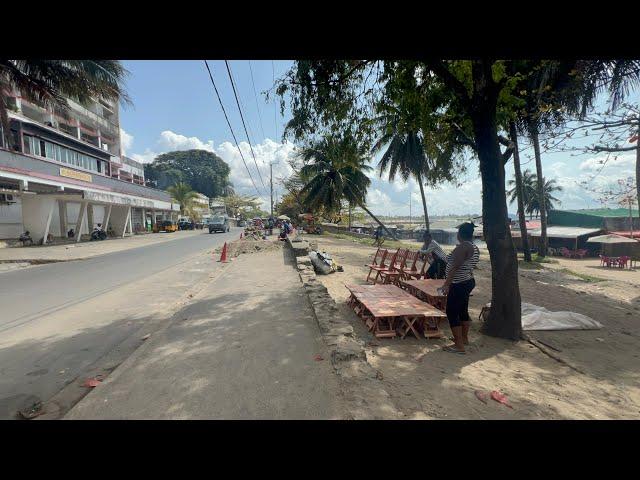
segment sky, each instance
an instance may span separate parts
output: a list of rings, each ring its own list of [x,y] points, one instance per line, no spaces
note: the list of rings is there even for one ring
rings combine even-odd
[[[229,62],[254,154],[254,160],[243,126],[224,61],[207,60],[234,132],[245,157],[247,168],[243,163],[219,104],[203,61],[185,60],[171,61],[123,61],[130,74],[126,83],[126,88],[133,102],[133,106],[121,105],[120,114],[122,148],[127,156],[146,163],[151,162],[159,154],[175,150],[202,149],[216,153],[231,167],[230,179],[238,193],[259,197],[265,210],[269,211],[269,165],[273,162],[274,192],[279,199],[284,191],[278,181],[292,174],[287,159],[295,155],[295,145],[281,140],[284,126],[289,117],[288,110],[282,116],[271,98],[267,102],[264,92],[273,88],[273,79],[282,76],[292,65],[293,61],[235,60]],[[561,202],[560,209],[600,208],[598,197],[579,184],[586,179],[594,188],[609,185],[618,179],[634,176],[635,153],[619,155],[616,161],[611,160],[596,178],[591,178],[600,168],[600,162],[606,155],[574,155],[565,152],[544,154],[542,160],[545,178],[554,178],[564,189],[557,196]],[[469,160],[466,174],[457,185],[443,184],[425,191],[430,215],[477,214],[481,213],[481,182],[476,160]],[[380,215],[420,215],[422,211],[419,187],[414,181],[389,183],[375,171],[370,176],[372,180],[366,203],[373,213]],[[522,169],[536,170],[531,147],[525,143],[521,145]],[[506,165],[506,179],[513,179],[513,161]],[[509,207],[510,212],[516,212],[515,204]],[[378,158],[372,158],[371,165],[375,166]],[[572,145],[584,145],[579,141],[573,141]],[[248,177],[247,166],[253,180]]]

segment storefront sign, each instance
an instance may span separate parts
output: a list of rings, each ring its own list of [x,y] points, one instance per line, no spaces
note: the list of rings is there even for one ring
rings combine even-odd
[[[90,174],[84,173],[66,168],[61,167],[59,172],[60,176],[71,178],[88,182],[92,182],[92,177]]]
[[[107,193],[90,192],[85,191],[83,195],[85,200],[93,201],[103,203],[112,204],[129,205],[133,207],[138,207],[154,209],[170,209],[171,204],[165,202],[142,199],[143,198],[128,197]]]

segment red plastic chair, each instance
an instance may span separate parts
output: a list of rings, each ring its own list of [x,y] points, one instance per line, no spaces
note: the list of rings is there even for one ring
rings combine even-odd
[[[621,268],[626,268],[627,265],[630,259],[630,257],[628,256],[622,256],[619,258],[618,267]]]

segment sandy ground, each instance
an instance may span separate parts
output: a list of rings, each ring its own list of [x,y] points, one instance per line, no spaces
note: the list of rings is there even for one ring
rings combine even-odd
[[[546,344],[558,362],[527,341],[513,342],[480,335],[478,318],[481,307],[490,300],[491,284],[488,254],[483,252],[476,275],[477,286],[471,299],[470,310],[473,321],[469,353],[465,356],[453,355],[440,350],[446,340],[404,339],[375,339],[364,327],[361,321],[345,304],[348,293],[343,284],[363,283],[368,270],[364,266],[372,258],[375,248],[325,235],[318,237],[320,247],[333,255],[345,271],[319,277],[339,306],[342,314],[352,323],[358,336],[368,342],[367,356],[370,363],[382,373],[384,386],[405,418],[444,419],[640,419],[640,353],[637,348],[640,335],[640,291],[637,287],[637,272],[615,272],[611,280],[592,282],[558,271],[562,268],[595,276],[606,276],[590,267],[589,261],[569,260],[538,270],[521,270],[519,281],[523,300],[555,311],[570,310],[590,316],[604,324],[604,329],[593,331],[528,332],[531,337]],[[489,391],[498,390],[507,395],[513,410],[492,400],[485,404],[473,394],[477,390]]]

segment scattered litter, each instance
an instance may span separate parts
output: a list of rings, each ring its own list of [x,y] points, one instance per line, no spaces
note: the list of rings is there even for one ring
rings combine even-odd
[[[61,374],[61,375],[65,373],[65,370],[61,370],[60,372],[59,370],[59,374]]]
[[[604,342],[604,340],[605,339],[601,338],[597,337],[599,338],[595,338],[595,340],[600,342]]]
[[[143,336],[141,340],[143,340],[143,341],[148,339],[149,337],[150,339],[150,334],[145,334],[147,335]]]
[[[488,403],[488,394],[485,392],[480,390],[476,390],[474,393],[477,399],[486,404]]]
[[[506,406],[513,409],[513,407],[508,403],[507,396],[503,394],[498,391],[492,391],[491,393],[491,397],[493,400]]]
[[[90,388],[93,388],[97,386],[101,383],[101,380],[96,377],[92,378],[86,379],[82,386]]]
[[[188,297],[189,298],[193,298],[193,294],[189,294]]]
[[[383,375],[381,371],[379,370],[377,370],[376,374],[376,378],[379,380],[383,380]]]
[[[314,360],[317,361],[321,361],[325,359],[320,355],[318,354],[314,356]]]
[[[37,417],[43,413],[43,405],[41,401],[37,401],[27,408],[23,409],[18,412],[21,417],[25,419],[31,419]]]
[[[427,354],[420,354],[422,355],[418,355],[415,359],[415,361],[419,363],[423,360],[426,355]]]

